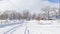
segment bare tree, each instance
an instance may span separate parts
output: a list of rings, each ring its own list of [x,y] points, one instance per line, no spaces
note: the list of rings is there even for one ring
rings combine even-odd
[[[60,18],[60,6],[58,9],[58,16],[57,14],[59,20]]]
[[[40,20],[41,19],[40,15],[42,14],[38,14],[36,18],[38,19],[36,20]]]
[[[8,14],[3,13],[3,14],[0,15],[0,19],[4,20],[8,18]]]
[[[59,11],[59,13],[58,13],[60,17],[60,8],[58,9]]]
[[[58,8],[54,7],[50,10],[55,12],[53,13],[57,15],[55,15],[57,20],[58,17],[58,12],[59,12],[58,10],[57,12]]]
[[[50,6],[49,6],[42,8],[42,11],[45,12],[46,16],[45,14],[46,17],[47,15],[48,21],[50,17],[49,14],[50,10],[51,10]]]
[[[54,7],[47,6],[47,7],[42,8],[42,11],[45,12],[46,15],[44,15],[48,17],[48,20],[52,19],[51,18],[51,16],[56,16],[57,19],[58,17],[58,10],[57,12],[58,8]],[[49,13],[54,12],[55,15]],[[59,12],[59,14],[60,14],[60,13]]]
[[[24,10],[23,13],[23,14],[22,18],[28,20],[26,19],[30,19],[30,14],[28,10]]]
[[[35,19],[36,17],[36,13],[33,13],[31,17],[33,18],[31,19]]]

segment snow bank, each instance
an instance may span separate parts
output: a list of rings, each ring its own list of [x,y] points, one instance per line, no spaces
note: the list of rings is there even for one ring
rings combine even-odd
[[[39,20],[41,21],[35,20],[31,20],[29,21],[25,20],[25,22],[32,23],[34,23],[42,25],[60,25],[60,20]]]
[[[44,25],[56,25],[60,24],[58,20],[41,20],[40,19],[39,24]]]
[[[34,23],[42,25],[60,25],[60,20],[39,20],[41,21],[35,20],[0,20],[0,24],[7,24],[18,23],[24,22],[27,23]]]

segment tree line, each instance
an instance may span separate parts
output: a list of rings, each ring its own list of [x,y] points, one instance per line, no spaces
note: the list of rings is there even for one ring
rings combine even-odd
[[[25,10],[21,12],[18,12],[14,10],[8,10],[4,11],[1,15],[0,13],[0,20],[6,20],[4,19],[15,20],[20,20],[21,19],[32,20],[30,19],[35,20],[33,19],[38,20],[52,20],[52,18],[54,15],[57,19],[60,18],[60,9],[59,11],[60,8],[52,7],[46,6],[48,7],[44,7],[40,10],[43,10],[38,14],[34,13],[32,14],[28,11],[30,10]]]

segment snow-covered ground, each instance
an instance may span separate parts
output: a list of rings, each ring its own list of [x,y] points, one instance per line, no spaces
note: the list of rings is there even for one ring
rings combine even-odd
[[[14,22],[12,26],[11,24],[9,25],[5,24],[8,26],[0,27],[0,34],[60,34],[60,20],[48,20],[50,21],[46,20],[39,20],[41,21],[34,20],[26,21],[25,19],[25,21],[18,23],[19,22],[18,20],[17,24],[14,24]],[[0,24],[0,26],[1,26],[1,25]]]

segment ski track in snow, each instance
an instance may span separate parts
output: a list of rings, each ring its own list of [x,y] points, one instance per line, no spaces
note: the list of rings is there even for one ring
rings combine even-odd
[[[21,24],[17,26],[16,26],[9,30],[3,33],[4,34],[11,34],[19,28],[24,25],[24,24],[25,23]]]

